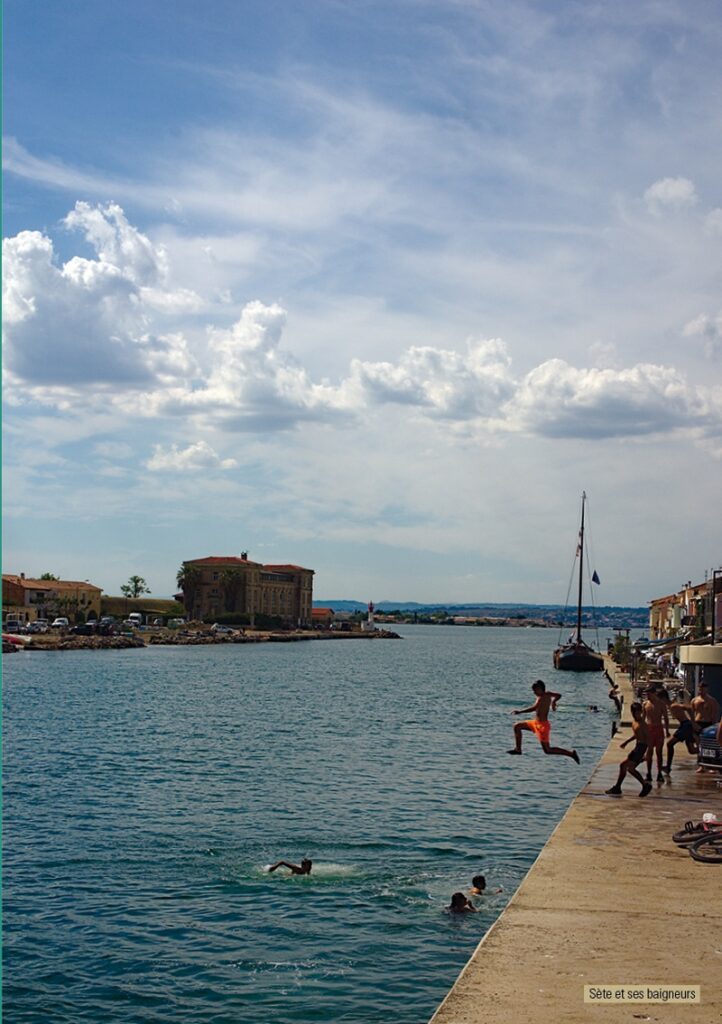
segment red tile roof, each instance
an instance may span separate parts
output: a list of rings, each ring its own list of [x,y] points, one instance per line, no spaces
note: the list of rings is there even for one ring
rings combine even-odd
[[[276,564],[264,564],[263,569],[271,571],[279,571],[292,572],[296,571],[309,572],[314,572],[314,571],[297,565],[291,564],[278,565]]]
[[[2,575],[3,580],[34,590],[88,589],[97,590],[101,593],[102,589],[86,581],[52,580],[45,580],[30,578],[24,578],[16,575],[6,574]]]
[[[333,608],[321,607],[313,607],[312,610],[312,616],[324,617],[335,614]]]
[[[187,560],[183,564],[198,565],[250,565],[257,566],[261,564],[236,556],[209,556],[202,558]]]

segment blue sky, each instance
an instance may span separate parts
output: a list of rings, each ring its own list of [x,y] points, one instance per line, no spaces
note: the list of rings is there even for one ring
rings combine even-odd
[[[4,164],[5,570],[89,578],[113,594],[132,572],[146,576],[156,594],[170,593],[182,558],[247,551],[258,561],[302,563],[316,569],[316,596],[432,601],[563,600],[582,489],[588,490],[602,602],[641,604],[719,565],[722,434],[721,9],[712,2],[597,3],[369,2],[49,3],[6,0]]]

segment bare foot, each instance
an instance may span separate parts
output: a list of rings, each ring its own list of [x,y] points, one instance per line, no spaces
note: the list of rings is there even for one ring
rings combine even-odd
[[[521,755],[522,751],[514,749],[511,749],[507,751],[508,754],[515,755]]]
[[[578,765],[579,763],[580,765],[580,759],[576,750],[572,750],[572,757]]]

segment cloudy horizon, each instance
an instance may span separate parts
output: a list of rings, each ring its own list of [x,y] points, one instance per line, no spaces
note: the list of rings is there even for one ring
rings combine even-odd
[[[324,0],[310,5],[215,2],[201,17],[194,3],[129,4],[124,12],[83,1],[62,13],[10,0],[6,5],[5,233],[4,242],[5,508],[4,571],[90,579],[112,594],[135,572],[158,594],[170,594],[181,559],[247,551],[255,561],[301,563],[316,570],[316,597],[431,602],[563,603],[583,489],[589,493],[599,604],[641,605],[720,565],[720,478],[722,474],[722,189],[720,185],[720,12],[704,2],[585,5],[406,0],[392,5]]]

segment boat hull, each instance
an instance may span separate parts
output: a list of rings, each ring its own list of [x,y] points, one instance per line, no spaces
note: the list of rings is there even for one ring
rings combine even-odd
[[[574,644],[561,647],[554,652],[553,661],[555,669],[563,671],[584,672],[602,671],[604,667],[604,661],[602,656],[583,644]]]

